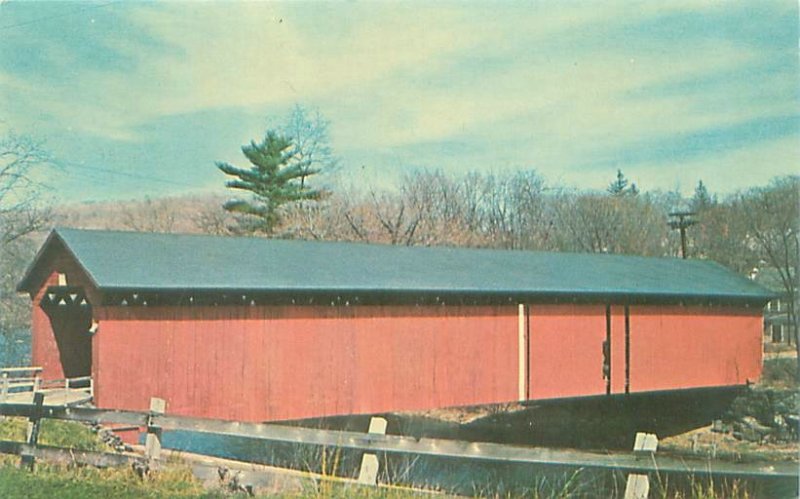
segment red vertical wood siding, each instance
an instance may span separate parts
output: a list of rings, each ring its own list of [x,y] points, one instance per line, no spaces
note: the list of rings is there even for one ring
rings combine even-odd
[[[280,420],[327,415],[406,410],[512,401],[517,398],[517,307],[462,307],[368,306],[346,307],[274,307],[107,308],[103,311],[100,329],[95,338],[95,381],[99,388],[96,399],[99,406],[142,410],[147,408],[152,395],[166,399],[171,413],[241,420]]]
[[[39,305],[45,293],[48,286],[58,284],[57,275],[55,271],[46,281],[37,294],[32,297],[31,348],[31,357],[32,365],[44,368],[41,375],[44,379],[58,379],[64,377],[57,343],[50,319],[45,312]]]
[[[604,305],[531,305],[530,310],[530,368],[529,391],[531,399],[540,399],[604,394],[606,385],[602,372],[603,361],[602,345],[606,337],[606,314]]]
[[[630,306],[631,334],[631,391],[635,392],[696,387],[737,385],[757,381],[760,377],[762,362],[762,313],[760,309],[743,309],[725,308]]]

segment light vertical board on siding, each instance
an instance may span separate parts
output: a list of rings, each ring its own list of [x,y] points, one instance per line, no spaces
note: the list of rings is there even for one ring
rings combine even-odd
[[[518,400],[523,402],[526,398],[526,379],[527,375],[526,362],[527,349],[525,336],[526,330],[525,304],[519,304],[518,307]]]

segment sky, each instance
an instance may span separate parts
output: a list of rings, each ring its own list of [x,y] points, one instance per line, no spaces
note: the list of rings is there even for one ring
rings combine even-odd
[[[440,169],[450,173],[535,169],[552,185],[604,190],[619,168],[642,189],[680,190],[689,194],[700,179],[714,192],[725,193],[769,182],[770,177],[797,173],[800,154],[800,85],[798,61],[798,5],[796,1],[546,2],[395,3],[391,2],[54,2],[0,0],[0,133],[28,134],[42,141],[60,165],[43,175],[58,199],[68,202],[123,199],[224,191],[225,176],[213,166],[219,160],[247,166],[239,147],[263,136],[268,125],[279,121],[297,104],[319,111],[329,122],[330,144],[340,160],[342,178],[365,187],[387,187],[413,169]]]

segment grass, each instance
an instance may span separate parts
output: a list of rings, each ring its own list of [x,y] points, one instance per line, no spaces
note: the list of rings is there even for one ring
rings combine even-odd
[[[128,468],[102,470],[88,467],[67,467],[38,464],[35,472],[18,469],[15,460],[0,466],[0,497],[13,498],[79,498],[83,499],[188,497],[222,497],[222,493],[206,492],[188,468],[172,466],[154,475],[152,479],[141,480]]]
[[[669,481],[668,477],[663,478],[659,474],[654,481],[651,477],[651,492],[650,497],[656,497],[661,499],[748,499],[756,497],[744,481],[738,479],[717,481],[710,478],[690,477],[688,482],[677,488]]]
[[[18,468],[15,461],[7,458],[0,461],[0,497],[12,499],[18,498],[49,499],[54,497],[67,499],[152,498],[207,498],[246,497],[242,494],[234,494],[219,488],[208,490],[192,474],[190,469],[182,464],[169,464],[159,471],[152,473],[150,479],[142,480],[129,468],[109,469],[100,470],[86,467],[68,467],[39,464],[33,473]],[[395,489],[380,489],[327,482],[323,486],[301,492],[282,495],[269,494],[257,497],[282,497],[295,499],[336,498],[403,499],[425,496],[417,492]]]
[[[17,458],[0,458],[0,497],[12,499],[18,498],[47,499],[54,497],[67,499],[152,498],[213,498],[246,497],[220,489],[205,489],[185,464],[171,463],[145,480],[139,479],[130,468],[106,469],[102,470],[86,467],[69,467],[38,464],[35,473],[17,468]],[[696,478],[678,488],[666,478],[651,479],[651,496],[663,499],[748,499],[755,496],[741,481],[715,482],[706,479]],[[405,499],[429,496],[425,493],[411,490],[376,488],[329,482],[322,482],[316,487],[296,493],[259,495],[257,490],[257,497],[281,497],[289,499],[349,498],[360,499]],[[570,485],[557,490],[533,490],[525,496],[533,499],[583,497],[592,497],[584,490],[579,492]],[[477,491],[481,497],[506,498],[519,497],[513,494],[499,494],[487,491]]]
[[[38,441],[41,445],[52,446],[76,450],[97,451],[108,451],[108,447],[84,424],[47,419],[42,419]],[[0,421],[0,440],[24,442],[27,429],[27,418],[6,418]]]
[[[97,469],[89,467],[64,467],[38,462],[34,473],[18,468],[19,458],[15,456],[0,456],[0,498],[49,498],[54,497],[73,498],[150,497],[203,497],[203,487],[192,475],[187,467],[171,466],[154,476],[153,480],[142,481],[131,469]],[[78,423],[44,419],[40,427],[39,444],[76,450],[97,451],[106,451],[110,450],[88,426]],[[5,418],[0,421],[0,440],[21,442],[25,440],[27,420],[23,418]]]

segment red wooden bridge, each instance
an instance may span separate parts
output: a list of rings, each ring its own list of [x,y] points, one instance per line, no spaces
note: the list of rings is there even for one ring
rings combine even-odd
[[[359,244],[58,229],[50,235],[18,287],[33,299],[33,358],[46,380],[92,376],[97,407],[146,411],[151,396],[163,397],[175,414],[235,420],[260,421],[414,410],[520,401],[734,386],[758,381],[762,358],[762,307],[772,295],[750,281],[712,262],[663,258],[440,248],[412,248]]]

